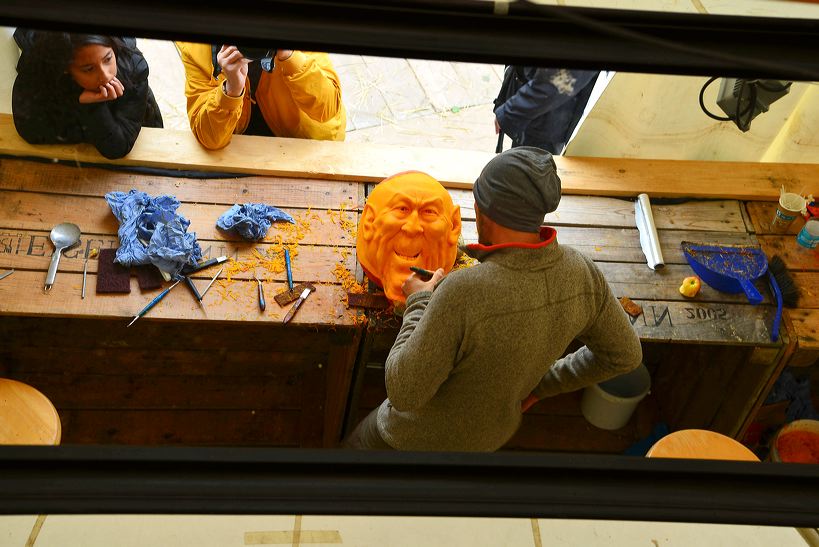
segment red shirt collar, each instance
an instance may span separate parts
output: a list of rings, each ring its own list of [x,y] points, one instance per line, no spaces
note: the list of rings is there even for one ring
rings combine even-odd
[[[507,243],[492,245],[483,245],[479,243],[467,245],[467,248],[480,251],[493,251],[506,248],[513,248],[534,249],[546,247],[555,241],[557,232],[554,228],[547,226],[541,226],[539,235],[542,241],[539,243],[534,244],[526,243]]]

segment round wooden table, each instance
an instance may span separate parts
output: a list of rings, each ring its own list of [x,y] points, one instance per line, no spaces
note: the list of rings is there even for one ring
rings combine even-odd
[[[56,409],[49,399],[39,391],[25,383],[0,377],[0,445],[59,445],[61,437],[61,422]]]
[[[645,457],[666,458],[697,459],[751,461],[760,461],[758,457],[749,449],[734,439],[713,431],[694,429],[675,431],[655,443],[647,453]]]

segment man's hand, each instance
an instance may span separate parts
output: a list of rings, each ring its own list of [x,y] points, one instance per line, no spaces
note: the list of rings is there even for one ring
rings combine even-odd
[[[494,122],[495,129],[495,133],[496,135],[500,134],[501,128],[498,120],[497,117],[495,117]]]
[[[247,77],[249,60],[245,58],[236,46],[223,45],[217,55],[217,62],[226,78],[226,94],[232,97],[237,97],[241,96],[244,90]]]
[[[124,85],[116,78],[114,78],[106,84],[102,85],[95,91],[84,90],[79,97],[79,102],[82,104],[90,104],[116,100],[124,94]]]
[[[417,292],[426,291],[432,291],[437,283],[444,278],[446,274],[442,268],[438,268],[434,273],[431,279],[427,281],[422,280],[416,273],[412,273],[404,282],[402,285],[402,290],[405,296],[409,297],[411,295]]]

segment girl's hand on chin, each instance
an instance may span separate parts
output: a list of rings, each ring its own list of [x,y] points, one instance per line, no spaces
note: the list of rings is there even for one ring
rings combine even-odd
[[[123,85],[116,77],[106,84],[102,85],[95,91],[84,90],[79,97],[79,102],[82,104],[90,104],[108,101],[112,101],[117,99],[123,95],[125,90]]]

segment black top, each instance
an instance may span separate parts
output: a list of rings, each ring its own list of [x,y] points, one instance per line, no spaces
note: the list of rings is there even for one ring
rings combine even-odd
[[[121,158],[130,152],[142,127],[163,127],[161,113],[148,83],[148,64],[136,45],[135,38],[121,38],[126,47],[117,54],[118,79],[125,85],[125,92],[119,99],[92,104],[81,104],[78,99],[83,90],[67,72],[56,81],[44,81],[31,55],[31,50],[36,31],[16,29],[14,37],[22,51],[17,67],[18,74],[13,87],[12,107],[15,126],[21,137],[31,144],[65,144],[92,143],[102,155],[110,159]]]

